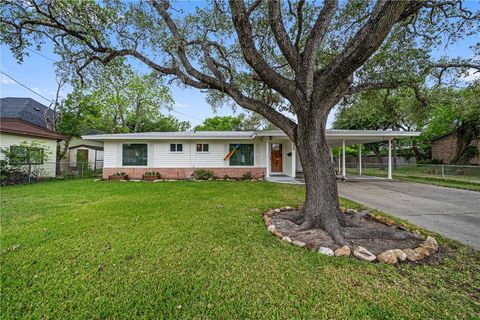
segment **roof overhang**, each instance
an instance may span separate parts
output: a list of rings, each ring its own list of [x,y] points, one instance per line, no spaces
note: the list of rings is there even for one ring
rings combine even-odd
[[[280,137],[288,138],[286,134],[279,130],[270,130],[266,131],[260,131],[256,132],[252,131],[246,132],[230,131],[226,132],[214,131],[192,132],[160,132],[138,133],[107,134],[89,135],[82,136],[82,139],[96,141],[134,141],[167,140],[251,140],[257,137]],[[343,141],[348,145],[385,141],[402,138],[419,136],[420,132],[362,130],[344,130],[328,129],[326,132],[327,143],[332,146],[342,145]]]
[[[47,139],[60,140],[65,140],[67,137],[58,133],[30,123],[21,119],[13,118],[0,118],[0,132],[32,137],[38,137]]]

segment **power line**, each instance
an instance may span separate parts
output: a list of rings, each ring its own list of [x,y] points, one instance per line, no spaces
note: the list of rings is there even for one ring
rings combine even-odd
[[[0,70],[0,74],[1,73],[17,83],[18,84],[35,94],[47,101],[55,104],[55,102],[53,100],[49,99],[32,89],[26,85],[17,80],[11,76]],[[175,112],[175,113],[201,121],[203,121],[203,119],[198,118],[182,112],[178,111],[172,109],[171,112]]]
[[[58,61],[51,58],[36,50],[31,49],[27,47],[28,48],[24,48],[31,52],[36,53],[36,54],[41,56],[53,62],[58,62]]]
[[[6,76],[17,83],[18,84],[35,94],[44,99],[47,101],[48,101],[55,104],[55,103],[53,100],[49,99],[42,95],[30,88],[26,85],[17,80],[11,76],[0,70],[0,73]]]
[[[203,119],[198,118],[184,113],[179,111],[174,110],[172,109],[171,111],[182,115],[188,117],[201,121],[203,121]]]

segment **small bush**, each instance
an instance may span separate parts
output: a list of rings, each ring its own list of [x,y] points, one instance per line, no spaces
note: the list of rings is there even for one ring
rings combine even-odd
[[[144,176],[155,176],[160,177],[160,173],[157,171],[148,171],[144,173]]]
[[[423,160],[419,160],[418,159],[417,164],[430,164],[434,165],[443,164],[443,160],[435,159],[425,159]]]
[[[225,180],[230,180],[231,179],[229,175],[225,174],[223,178]]]
[[[242,176],[242,179],[246,180],[250,180],[253,179],[253,176],[251,172],[249,171],[245,172]]]
[[[193,175],[194,179],[201,180],[206,180],[215,179],[215,175],[213,171],[211,170],[201,169],[197,169],[199,170],[195,170]]]
[[[128,174],[124,172],[118,172],[113,174],[115,176],[125,176]]]

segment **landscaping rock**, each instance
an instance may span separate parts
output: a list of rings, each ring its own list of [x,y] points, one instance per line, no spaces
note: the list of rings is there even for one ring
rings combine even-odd
[[[280,209],[276,209],[275,208],[274,213],[279,213],[282,211]]]
[[[347,246],[346,245],[340,248],[335,251],[335,256],[345,256],[347,257],[351,255],[351,249]]]
[[[292,242],[291,238],[290,238],[286,236],[282,238],[282,240],[288,242],[288,243],[292,243]]]
[[[365,248],[361,246],[357,246],[354,250],[353,255],[357,258],[361,260],[372,262],[375,260],[376,260],[376,256],[370,252]]]
[[[321,247],[318,249],[318,253],[321,254],[323,254],[329,256],[334,256],[334,251],[331,249],[327,247]]]
[[[294,245],[301,247],[305,247],[306,243],[301,241],[295,240],[291,243]]]
[[[357,210],[353,209],[347,209],[346,208],[345,213],[349,214],[353,214],[358,213]]]
[[[272,224],[268,226],[267,229],[269,231],[273,233],[273,230],[274,232],[276,228],[275,225]]]
[[[392,250],[396,255],[398,259],[398,260],[403,261],[405,261],[407,257],[406,252],[405,254],[402,250],[398,249],[393,249],[395,250]]]
[[[273,231],[272,230],[272,234],[277,237],[282,238],[283,238],[284,235],[279,231],[276,229]]]
[[[397,253],[393,250],[387,250],[376,256],[376,257],[379,262],[382,262],[388,264],[396,264],[398,261]]]
[[[405,253],[406,257],[406,259],[409,261],[415,262],[416,261],[422,259],[422,256],[420,255],[412,249],[409,248],[401,250]]]
[[[428,254],[432,254],[438,251],[438,244],[436,240],[432,237],[431,236],[427,236],[426,240],[422,243],[421,242],[420,247],[427,249],[427,251],[430,253]]]
[[[418,247],[413,250],[422,258],[419,259],[422,259],[430,255],[430,253],[429,249],[422,247]]]

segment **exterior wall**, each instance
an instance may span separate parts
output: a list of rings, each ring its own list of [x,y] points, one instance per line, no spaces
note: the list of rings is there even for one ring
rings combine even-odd
[[[450,134],[432,141],[432,159],[436,159],[441,160],[446,164],[451,163],[455,155],[457,146],[457,138],[455,134]],[[470,164],[475,165],[480,165],[480,157],[476,156],[470,160]],[[478,146],[476,147],[480,149],[480,139],[478,139],[471,144]]]
[[[57,141],[53,139],[47,139],[43,138],[31,137],[20,135],[1,133],[0,136],[0,148],[4,149],[9,148],[13,145],[19,145],[26,141],[29,143],[35,142],[41,145],[44,149],[44,151],[48,156],[47,160],[45,161],[43,165],[36,165],[34,166],[38,173],[40,177],[55,177],[56,169],[56,164],[55,166],[56,159],[57,145]],[[0,155],[0,158],[3,159],[4,155]]]
[[[88,140],[87,140],[80,138],[73,138],[70,140],[69,147],[73,147],[81,145],[88,145],[92,146],[103,147],[103,142]]]
[[[217,168],[208,167],[186,168],[154,168],[156,167],[142,168],[123,167],[119,168],[103,168],[103,178],[108,179],[109,175],[112,175],[118,172],[123,172],[127,173],[130,179],[141,179],[145,171],[158,171],[161,175],[161,179],[191,179],[193,176],[194,170],[201,169],[212,170],[218,178],[223,178],[226,174],[231,178],[241,178],[244,173],[250,172],[254,178],[263,178],[265,175],[265,168],[248,167],[238,168],[233,167]]]
[[[432,142],[432,159],[442,160],[446,164],[450,163],[454,158],[457,146],[457,137],[453,134],[448,135],[433,141]]]
[[[96,168],[102,167],[104,155],[104,151],[100,150],[97,150],[84,147],[80,147],[76,148],[71,148],[67,154],[69,159],[68,160],[69,164],[67,164],[71,167],[76,167],[77,159],[77,151],[80,150],[88,150],[88,161],[92,169],[96,167],[98,167]]]
[[[186,179],[191,178],[193,171],[197,169],[206,169],[213,170],[218,177],[222,177],[226,174],[233,178],[237,178],[249,170],[257,178],[265,176],[265,143],[259,139],[251,140],[188,140],[128,141],[128,143],[148,143],[148,157],[147,166],[122,166],[122,144],[127,142],[121,141],[106,141],[104,144],[104,178],[108,178],[109,175],[118,172],[127,172],[131,178],[140,178],[145,171],[159,171],[162,175],[162,177],[176,179]],[[224,157],[229,151],[229,144],[254,144],[254,166],[230,166],[228,160],[224,161]],[[196,143],[209,143],[209,152],[196,152]],[[183,144],[183,152],[170,152],[170,143]]]

